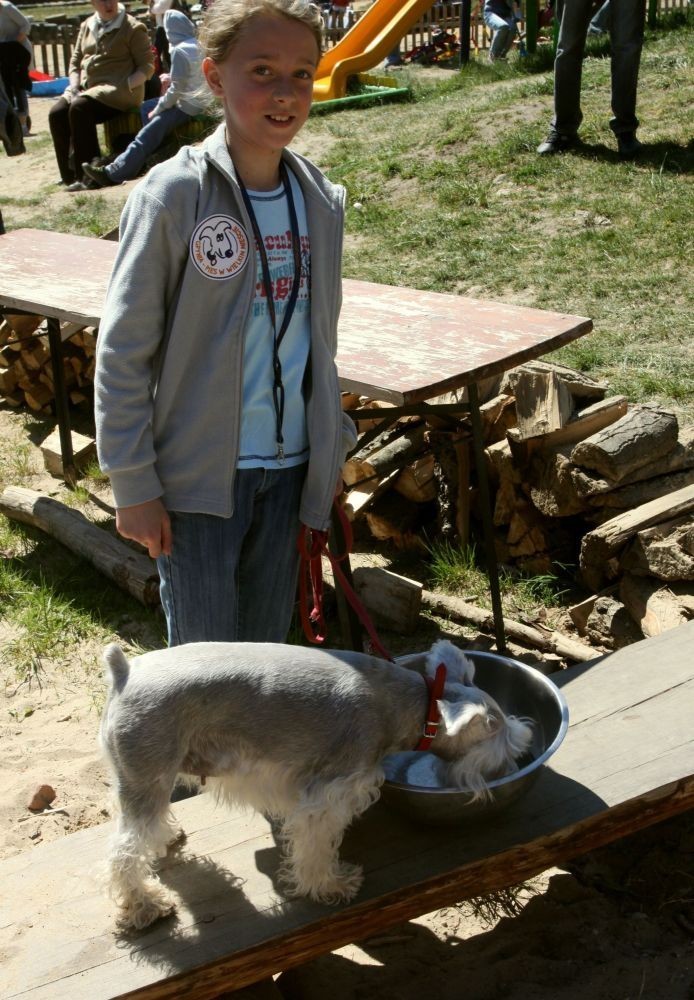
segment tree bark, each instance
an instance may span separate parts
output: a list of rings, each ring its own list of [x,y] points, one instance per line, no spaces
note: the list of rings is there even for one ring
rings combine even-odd
[[[148,607],[156,607],[159,603],[159,580],[154,561],[144,554],[134,551],[128,546],[92,523],[80,512],[71,508],[48,496],[28,489],[9,486],[0,496],[0,512],[10,518],[35,527],[50,535],[77,554],[85,558],[120,587]]]
[[[507,636],[522,645],[549,652],[556,653],[569,660],[580,662],[586,662],[595,658],[595,651],[586,645],[555,631],[544,632],[505,617],[504,624]],[[437,594],[424,590],[421,595],[424,606],[435,613],[461,621],[469,622],[480,628],[493,633],[494,625],[492,612],[454,597]]]

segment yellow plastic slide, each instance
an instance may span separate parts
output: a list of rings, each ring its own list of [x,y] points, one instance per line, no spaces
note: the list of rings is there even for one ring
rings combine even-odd
[[[318,101],[345,97],[347,78],[373,68],[391,52],[407,32],[432,5],[432,0],[376,0],[353,26],[336,46],[326,52],[320,62],[313,90],[313,100]]]

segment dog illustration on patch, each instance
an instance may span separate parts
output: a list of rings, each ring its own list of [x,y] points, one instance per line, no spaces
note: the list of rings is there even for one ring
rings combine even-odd
[[[191,238],[190,249],[192,259],[199,271],[207,277],[216,278],[229,278],[243,269],[249,257],[249,242],[247,234],[240,222],[230,216],[222,215],[214,215],[203,220],[196,228]]]
[[[205,256],[213,267],[217,265],[220,260],[229,260],[233,258],[236,249],[230,221],[225,218],[213,225],[208,225],[200,232],[200,238]]]

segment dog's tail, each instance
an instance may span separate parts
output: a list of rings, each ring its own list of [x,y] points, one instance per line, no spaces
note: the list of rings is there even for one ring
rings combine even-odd
[[[119,645],[115,643],[111,643],[104,649],[103,658],[104,663],[107,669],[107,677],[113,693],[120,693],[126,685],[129,675],[130,669],[130,665],[123,651]]]

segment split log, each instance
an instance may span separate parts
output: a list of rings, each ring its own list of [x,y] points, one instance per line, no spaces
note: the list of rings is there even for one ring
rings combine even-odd
[[[594,594],[569,608],[568,611],[569,616],[576,627],[580,634],[585,634],[589,616],[592,613],[597,601],[602,597],[611,597],[617,592],[617,584],[615,584],[598,594]]]
[[[400,470],[412,462],[417,455],[424,449],[424,423],[414,426],[405,426],[398,429],[399,433],[386,438],[380,437],[363,451],[355,452],[347,464],[347,476],[351,477],[358,473],[360,477],[352,482],[360,482],[366,479],[381,479],[394,470]],[[373,447],[378,440],[379,446]]]
[[[678,595],[680,591],[686,596],[691,598],[691,586],[688,591],[685,584],[666,586],[662,582],[643,577],[637,577],[625,573],[620,583],[620,597],[633,619],[639,626],[644,635],[649,638],[685,623],[691,616]]]
[[[585,634],[592,641],[611,649],[619,649],[641,640],[644,636],[623,603],[611,597],[606,596],[598,598],[587,620]]]
[[[42,453],[46,470],[52,475],[60,478],[64,477],[62,454],[59,429],[56,428],[39,446]],[[73,458],[73,463],[76,469],[82,468],[96,456],[96,448],[94,439],[87,437],[72,430],[71,435]]]
[[[694,425],[681,429],[675,447],[666,454],[653,459],[630,474],[623,477],[619,484],[620,487],[687,469],[694,468]],[[592,474],[587,470],[575,467],[571,473],[577,493],[584,498],[613,491],[617,485],[614,481]]]
[[[513,428],[506,433],[514,455],[514,459],[524,465],[533,453],[540,447],[555,447],[580,442],[591,435],[617,421],[627,413],[628,404],[625,396],[614,396],[587,406],[577,412],[564,427],[545,435],[522,440],[517,430]]]
[[[137,552],[88,520],[83,514],[46,495],[20,487],[6,487],[0,498],[0,512],[9,518],[33,526],[52,536],[72,551],[85,558],[114,582],[148,607],[159,606],[159,580],[154,561],[144,554]]]
[[[480,406],[480,414],[482,425],[483,437],[485,444],[491,444],[505,439],[507,431],[517,425],[517,421],[514,396],[506,393],[501,393]]]
[[[616,483],[640,467],[649,463],[654,455],[665,454],[676,446],[678,437],[678,424],[676,416],[671,412],[645,406],[634,406],[619,420],[603,430],[578,443],[570,456],[574,464],[593,470]]]
[[[561,429],[568,423],[574,408],[573,398],[564,381],[554,372],[537,372],[522,370],[515,381],[514,392],[516,403],[517,427],[517,440],[525,440]]]
[[[638,532],[620,560],[621,568],[633,574],[653,576],[660,580],[673,582],[694,580],[694,522],[690,515],[685,517],[665,522],[654,527]]]
[[[425,435],[434,455],[434,473],[438,506],[438,532],[446,539],[455,539],[463,546],[468,544],[470,533],[470,437],[468,432],[462,429],[454,431],[432,429]]]
[[[523,645],[560,655],[568,660],[579,662],[587,662],[595,657],[595,651],[586,645],[556,631],[542,631],[505,617],[504,621],[505,631],[509,638]],[[424,590],[422,596],[423,605],[433,613],[459,621],[471,623],[480,628],[493,633],[494,625],[492,612],[454,597],[438,594]]]
[[[572,445],[567,445],[554,449],[540,449],[531,459],[528,474],[530,497],[536,508],[543,514],[549,517],[565,517],[574,515],[584,510],[586,503],[577,493],[572,477],[573,464],[570,459]]]
[[[419,458],[402,470],[394,481],[394,490],[407,499],[417,503],[429,502],[436,499],[437,492],[437,486],[434,473],[435,467],[434,455],[430,453]]]
[[[422,522],[422,505],[411,503],[391,490],[381,498],[376,509],[370,509],[365,516],[371,534],[380,541],[390,540],[399,549],[424,548],[424,542],[419,538],[417,531]]]
[[[694,483],[694,467],[670,474],[640,481],[630,485],[620,487],[610,492],[589,497],[587,501],[587,506],[592,509],[602,511],[609,517],[620,511],[631,510],[648,502],[667,495]]]
[[[666,521],[690,514],[694,509],[694,486],[688,486],[665,497],[651,501],[632,511],[624,513],[604,523],[586,534],[582,539],[580,555],[580,569],[587,586],[592,590],[600,589],[606,576],[611,570],[607,562],[638,532]]]
[[[389,489],[398,475],[399,471],[395,470],[380,481],[376,479],[368,479],[360,485],[351,487],[343,499],[343,507],[348,518],[351,522],[367,510],[377,499]]]
[[[25,314],[15,314],[5,311],[4,316],[5,322],[17,339],[28,337],[38,329],[42,322],[42,317],[37,315]]]
[[[403,634],[411,634],[416,630],[420,614],[423,586],[418,582],[379,567],[355,567],[353,571],[353,581],[356,592],[377,627],[385,628]]]
[[[575,400],[581,400],[585,404],[602,400],[605,396],[607,389],[606,383],[598,382],[585,374],[563,365],[540,360],[532,360],[509,371],[502,381],[502,392],[507,386],[514,394],[517,381],[525,373],[552,373],[562,380]]]

